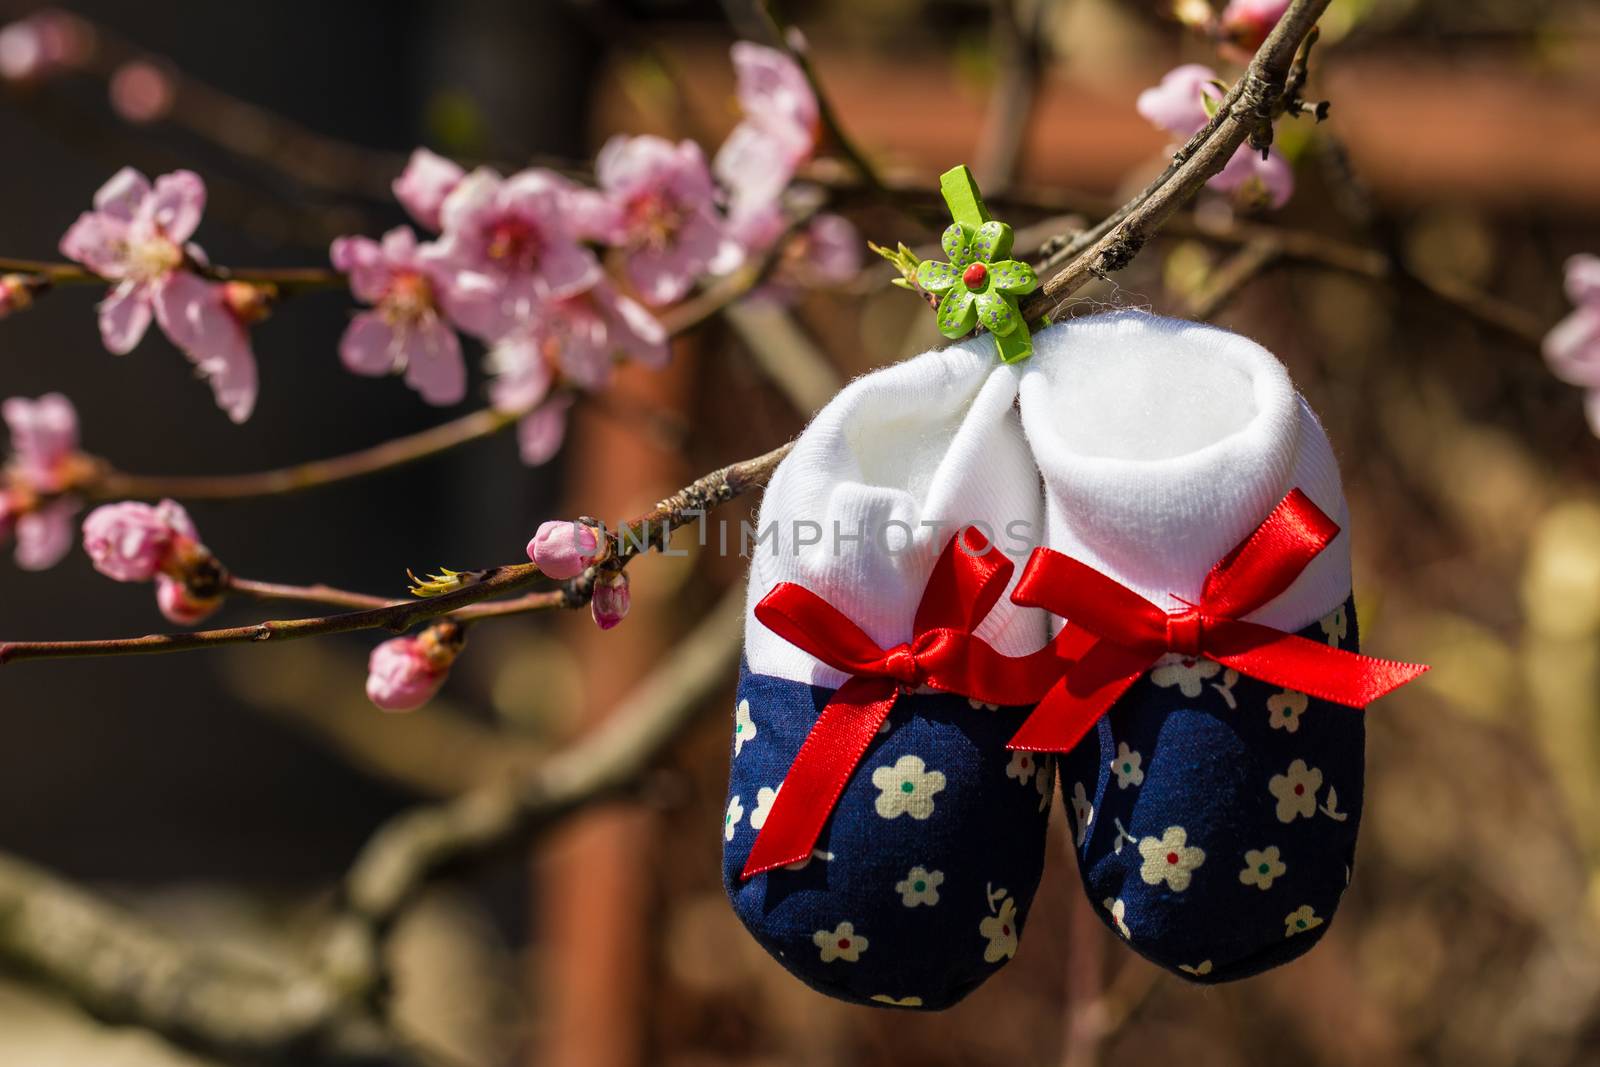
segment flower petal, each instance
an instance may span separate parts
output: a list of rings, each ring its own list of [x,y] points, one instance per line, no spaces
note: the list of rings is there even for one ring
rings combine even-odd
[[[1206,124],[1209,118],[1204,103],[1209,84],[1217,78],[1214,70],[1198,64],[1186,64],[1169,71],[1157,86],[1144,90],[1137,99],[1136,108],[1139,114],[1157,126],[1179,137],[1187,137]]]
[[[18,518],[15,530],[16,543],[15,558],[18,566],[26,570],[43,570],[55,566],[71,548],[76,538],[73,519],[80,506],[77,500],[69,497],[56,500]]]
[[[595,288],[596,300],[607,319],[608,337],[615,346],[632,358],[652,368],[665,366],[671,355],[668,331],[650,312],[637,302],[602,285]]]
[[[539,466],[551,459],[559,449],[566,431],[568,410],[575,398],[569,393],[551,398],[519,422],[517,429],[520,459],[529,466]]]
[[[995,220],[990,220],[979,227],[974,236],[971,247],[975,259],[990,264],[1005,260],[1010,255],[1013,237],[1011,226]]]
[[[161,176],[156,180],[152,195],[141,205],[140,214],[149,217],[171,241],[180,244],[189,239],[198,227],[206,202],[206,190],[203,180],[196,174],[187,170],[180,170]]]
[[[83,212],[62,237],[59,243],[59,251],[66,257],[82,264],[103,277],[120,278],[126,270],[128,223],[102,212]]]
[[[970,239],[965,228],[959,223],[952,223],[941,236],[941,245],[951,265],[959,272],[974,261],[970,248]]]
[[[943,335],[953,339],[963,337],[973,329],[977,318],[974,306],[974,294],[962,286],[951,288],[941,301],[937,313],[938,328]]]
[[[626,261],[629,280],[646,303],[658,306],[671,303],[685,296],[693,286],[696,275],[692,259],[681,255],[675,247],[658,251],[651,248],[641,248]]]
[[[540,336],[521,335],[502,340],[489,350],[486,362],[489,372],[495,376],[490,385],[490,400],[496,410],[508,413],[526,412],[546,397],[552,384],[553,372],[544,357]]]
[[[342,336],[339,347],[341,361],[347,370],[359,375],[376,377],[386,375],[396,370],[398,350],[394,328],[379,313],[363,312],[354,317]]]
[[[1565,264],[1565,288],[1570,301],[1579,305],[1600,303],[1600,256],[1589,254],[1578,254],[1569,258]]]
[[[464,170],[457,164],[424,148],[417,148],[412,154],[403,172],[392,183],[391,189],[399,203],[420,224],[430,230],[437,231],[441,226],[440,211],[444,201],[464,177]]]
[[[154,291],[154,307],[158,321],[170,340],[193,362],[210,383],[218,405],[238,424],[247,420],[253,409],[258,388],[256,365],[246,329],[226,308],[218,286],[185,271],[174,271]]]
[[[93,200],[96,211],[114,219],[126,222],[132,220],[139,207],[151,192],[150,184],[142,173],[131,167],[123,167],[106,182],[96,193]]]
[[[434,316],[413,327],[402,338],[405,363],[405,382],[428,403],[437,406],[449,406],[459,403],[466,395],[466,370],[458,338],[451,329]]]
[[[931,293],[942,293],[956,285],[959,279],[959,274],[951,264],[933,260],[925,260],[918,264],[916,272],[916,282],[924,290]]]
[[[100,331],[104,345],[112,354],[123,355],[131,351],[144,336],[152,317],[150,289],[141,283],[124,282],[114,288],[98,306]]]
[[[546,246],[539,259],[538,272],[549,289],[552,298],[559,298],[581,292],[593,284],[600,276],[600,268],[593,254],[567,237],[553,241]]]
[[[1600,307],[1580,307],[1559,322],[1545,337],[1543,344],[1543,354],[1552,373],[1567,384],[1589,388],[1600,387]]]
[[[978,319],[986,329],[997,336],[1006,336],[1016,329],[1020,322],[1020,315],[1012,308],[1011,303],[1006,297],[991,291],[986,291],[977,295],[976,302]]]
[[[989,273],[992,290],[1015,295],[1022,295],[1032,292],[1038,285],[1037,276],[1029,264],[1015,260],[1006,260],[993,265]]]

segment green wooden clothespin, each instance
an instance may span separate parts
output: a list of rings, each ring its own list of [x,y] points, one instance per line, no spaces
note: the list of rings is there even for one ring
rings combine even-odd
[[[940,176],[940,189],[955,222],[942,235],[941,244],[950,262],[922,261],[916,269],[916,283],[929,293],[944,294],[936,310],[939,332],[953,339],[964,337],[980,323],[994,336],[1001,362],[1018,363],[1032,355],[1031,333],[1018,308],[1017,298],[1035,290],[1039,281],[1029,264],[1009,258],[1013,240],[1011,227],[990,217],[969,169],[961,164]]]

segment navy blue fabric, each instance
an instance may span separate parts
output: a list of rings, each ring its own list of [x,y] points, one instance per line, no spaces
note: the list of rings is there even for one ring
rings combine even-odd
[[[1198,982],[1241,979],[1304,954],[1325,933],[1351,874],[1362,801],[1364,712],[1295,694],[1222,669],[1216,663],[1166,659],[1131,688],[1087,738],[1061,761],[1061,779],[1086,890],[1098,915],[1147,959]],[[1360,647],[1353,603],[1349,601],[1300,635],[1352,651]]]
[[[739,876],[756,836],[751,817],[761,808],[762,790],[778,787],[833,690],[754,674],[742,663],[724,838],[724,882],[735,911],[757,940],[794,975],[823,993],[859,1003],[936,1010],[959,1001],[1012,957],[1041,874],[1054,775],[1049,759],[1004,748],[1028,709],[975,707],[963,697],[931,693],[902,695],[850,780],[810,859],[798,869],[778,869],[742,882]]]

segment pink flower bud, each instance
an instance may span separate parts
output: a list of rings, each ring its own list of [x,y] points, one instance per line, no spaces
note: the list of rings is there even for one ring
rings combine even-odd
[[[229,313],[243,326],[254,326],[269,317],[275,297],[274,288],[246,282],[232,281],[221,284],[222,303]]]
[[[385,641],[374,649],[370,657],[366,692],[373,704],[385,711],[409,711],[420,707],[435,695],[448,675],[451,665],[463,646],[464,632],[459,624],[447,620],[433,624],[416,637],[406,636]]]
[[[28,276],[17,274],[8,274],[0,277],[0,318],[4,318],[14,312],[26,310],[32,305],[35,285]]]
[[[594,621],[603,630],[608,630],[618,625],[628,613],[631,599],[626,571],[598,577],[594,587],[590,605]]]
[[[1260,47],[1288,7],[1289,0],[1230,0],[1219,21],[1221,35],[1224,43],[1232,46],[1235,54],[1246,58]]]
[[[594,528],[582,522],[568,520],[564,521],[548,521],[542,524],[527,546],[527,554],[546,576],[559,580],[566,580],[578,576],[591,564],[599,549],[599,537]]]
[[[184,581],[159,572],[155,577],[157,602],[161,614],[176,625],[193,626],[214,613],[221,605],[222,597],[203,598],[195,596]]]
[[[120,581],[148,581],[173,563],[174,553],[198,542],[195,527],[180,504],[164,499],[157,507],[131,501],[102,506],[89,514],[82,526],[84,548],[96,569],[110,578]]]

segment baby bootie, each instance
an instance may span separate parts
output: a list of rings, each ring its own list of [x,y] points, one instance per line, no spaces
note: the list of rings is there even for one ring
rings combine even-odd
[[[1048,760],[1006,749],[1006,742],[1058,671],[1047,650],[1048,614],[1014,605],[1005,597],[1042,528],[1042,492],[1014,408],[1019,370],[995,364],[992,348],[978,340],[921,356],[856,380],[820,411],[775,473],[765,493],[754,541],[724,834],[724,883],[738,916],[761,944],[794,975],[821,992],[858,1003],[937,1010],[958,1001],[1013,956],[1040,876],[1054,776]]]
[[[1362,804],[1364,705],[1425,669],[1360,656],[1350,574],[1348,514],[1332,449],[1315,416],[1274,356],[1249,340],[1214,328],[1135,313],[1117,313],[1060,324],[1039,334],[1020,388],[1021,421],[1046,485],[1046,544],[1029,563],[1015,598],[1065,618],[1057,649],[1073,663],[1011,742],[1024,748],[1067,752],[1060,769],[1085,886],[1101,919],[1151,961],[1202,983],[1239,979],[1302,954],[1325,933],[1350,877]]]

